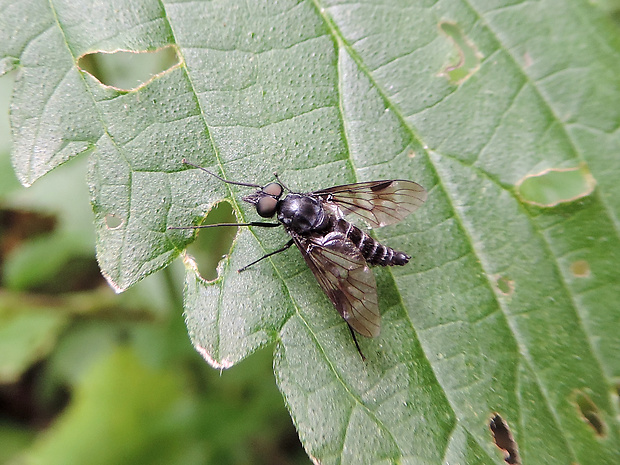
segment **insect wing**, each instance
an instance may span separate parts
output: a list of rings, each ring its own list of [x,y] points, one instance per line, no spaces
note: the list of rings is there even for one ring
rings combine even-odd
[[[367,222],[369,226],[375,228],[399,222],[422,205],[427,197],[427,192],[423,187],[413,181],[401,180],[382,180],[337,186],[317,191],[312,193],[326,202],[333,202],[338,206],[344,215],[355,214]]]
[[[373,274],[359,250],[342,233],[331,233],[324,237],[309,238],[300,236],[293,237],[305,260],[322,288],[345,321],[357,332],[367,337],[377,337],[380,332],[380,316],[377,299],[376,282]]]

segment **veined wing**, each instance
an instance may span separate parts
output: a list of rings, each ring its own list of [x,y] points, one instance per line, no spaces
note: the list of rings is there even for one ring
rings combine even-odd
[[[377,337],[380,332],[380,315],[378,307],[376,284],[374,276],[361,253],[342,233],[332,232],[323,237],[304,237],[297,235],[293,235],[293,239],[300,250],[307,264],[312,271],[318,282],[345,321],[357,332],[367,337]]]
[[[427,198],[427,193],[423,187],[413,181],[403,180],[383,180],[379,181],[364,182],[337,186],[317,191],[311,194],[321,197],[324,201],[335,203],[345,215],[354,214],[366,221],[370,227],[376,228],[391,224],[397,223],[421,206]]]

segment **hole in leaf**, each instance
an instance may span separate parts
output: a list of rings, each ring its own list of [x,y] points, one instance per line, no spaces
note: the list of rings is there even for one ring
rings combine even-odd
[[[120,50],[112,52],[102,51],[84,54],[78,59],[77,66],[81,70],[90,74],[103,84],[124,91],[134,90],[144,85],[157,76],[180,64],[180,60],[175,46],[168,46],[152,51],[130,51]]]
[[[115,215],[111,214],[107,214],[105,218],[106,225],[108,229],[118,229],[123,224],[123,220]]]
[[[600,416],[598,408],[594,403],[585,393],[578,391],[575,396],[575,400],[582,416],[585,420],[594,430],[598,436],[605,436],[605,425]]]
[[[235,227],[216,227],[212,228],[199,229],[196,240],[186,248],[193,257],[198,267],[199,274],[206,280],[213,280],[217,278],[217,265],[230,251],[232,243],[237,233],[239,228]],[[234,214],[231,206],[229,202],[223,201],[217,204],[210,210],[202,224],[203,225],[222,223],[236,223],[237,219]]]
[[[453,42],[459,58],[452,60],[457,62],[448,66],[439,74],[447,77],[450,82],[454,84],[461,84],[478,70],[482,56],[473,43],[464,35],[462,31],[456,24],[449,22],[440,22],[439,29]]]
[[[592,193],[596,184],[594,179],[584,165],[578,168],[558,169],[548,169],[538,174],[526,176],[517,185],[517,192],[519,196],[524,202],[543,207],[551,207],[561,203],[570,202],[586,196]]]
[[[502,294],[506,295],[510,295],[513,293],[514,289],[514,281],[512,281],[508,278],[505,276],[499,276],[496,281],[497,288],[499,289]]]
[[[589,277],[590,273],[590,268],[589,263],[585,260],[577,260],[570,265],[570,270],[575,277],[579,277],[583,278],[585,277]]]
[[[489,427],[493,433],[494,441],[497,447],[504,451],[504,459],[506,463],[513,465],[521,464],[518,452],[518,447],[507,424],[499,414],[495,414],[489,423]]]

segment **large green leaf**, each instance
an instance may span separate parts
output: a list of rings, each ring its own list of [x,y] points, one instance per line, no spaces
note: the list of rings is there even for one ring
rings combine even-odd
[[[321,463],[500,463],[502,455],[495,446],[488,422],[498,412],[511,430],[524,463],[616,463],[620,458],[617,396],[612,388],[620,375],[618,283],[620,184],[620,37],[614,24],[593,6],[574,0],[531,3],[457,2],[216,1],[212,2],[151,1],[91,2],[29,0],[0,3],[0,70],[19,69],[13,101],[14,164],[22,182],[28,184],[77,153],[92,149],[90,179],[101,269],[119,291],[170,262],[193,239],[190,232],[166,228],[199,223],[213,204],[227,197],[242,222],[257,216],[238,200],[248,189],[227,186],[180,163],[184,156],[229,178],[267,183],[276,169],[294,190],[312,190],[343,182],[398,177],[419,181],[431,194],[422,209],[398,225],[376,230],[376,238],[415,256],[406,268],[376,270],[383,324],[381,337],[360,342],[368,361],[360,360],[345,326],[294,249],[274,257],[240,274],[235,270],[287,240],[280,230],[241,230],[215,281],[203,281],[187,255],[186,318],[195,347],[215,366],[227,367],[276,339],[275,373],[306,450]],[[176,45],[182,63],[133,92],[105,87],[75,66],[81,54],[99,50],[151,50],[169,44]],[[548,170],[574,169],[590,174],[597,187],[549,209],[528,204],[518,189],[523,180]],[[454,47],[465,47],[464,72],[452,73],[460,52]]]
[[[166,422],[160,419],[174,417],[181,409],[181,375],[170,371],[147,369],[130,349],[125,348],[102,357],[87,371],[75,391],[75,399],[70,408],[64,412],[62,418],[38,438],[28,452],[14,463],[33,464],[39,463],[58,464],[73,464],[146,463],[143,445],[151,443],[155,448],[159,444],[166,444],[158,453],[164,456],[175,448],[173,444],[167,444],[174,431],[163,432],[168,424],[176,424],[172,421]],[[155,453],[150,458],[150,463],[157,463]],[[96,425],[92,422],[92,418],[98,418]],[[100,400],[107,399],[107,403]]]

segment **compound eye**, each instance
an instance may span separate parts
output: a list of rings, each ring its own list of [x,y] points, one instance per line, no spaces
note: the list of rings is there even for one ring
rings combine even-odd
[[[263,192],[267,194],[276,198],[278,198],[282,195],[283,191],[283,189],[281,185],[277,183],[270,183],[262,189]]]
[[[257,212],[261,217],[266,218],[272,217],[275,213],[278,200],[276,198],[269,196],[265,196],[260,198],[256,205]]]

